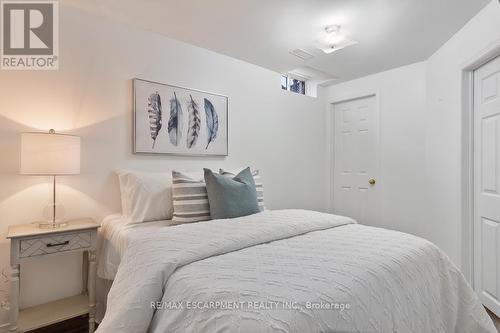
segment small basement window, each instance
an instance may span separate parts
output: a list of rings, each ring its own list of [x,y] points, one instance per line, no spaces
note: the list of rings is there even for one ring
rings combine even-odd
[[[283,90],[285,90],[305,95],[306,93],[306,80],[297,77],[293,77],[289,75],[282,75],[281,80],[281,86]]]

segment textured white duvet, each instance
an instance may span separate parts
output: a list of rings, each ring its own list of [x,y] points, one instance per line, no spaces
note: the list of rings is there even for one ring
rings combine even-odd
[[[211,221],[163,228],[154,233],[138,230],[130,238],[108,298],[108,307],[98,332],[375,332],[496,332],[493,324],[462,275],[442,252],[430,242],[407,234],[359,225],[345,217],[300,210],[264,211],[244,218]],[[158,302],[163,309],[153,310],[150,302]]]

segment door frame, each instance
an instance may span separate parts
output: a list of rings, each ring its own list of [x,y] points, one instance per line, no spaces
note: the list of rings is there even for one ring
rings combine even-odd
[[[344,95],[328,100],[328,108],[326,116],[326,125],[327,140],[326,147],[327,165],[325,178],[328,182],[325,195],[328,199],[326,206],[328,212],[333,214],[334,184],[334,165],[333,160],[335,156],[335,120],[334,111],[335,105],[350,101],[373,97],[375,98],[375,113],[374,118],[376,131],[375,136],[375,156],[377,156],[376,167],[376,171],[377,175],[374,175],[379,182],[380,168],[379,148],[380,146],[380,95],[377,90],[369,90],[361,93]]]
[[[462,272],[476,291],[476,285],[474,279],[474,170],[474,76],[474,71],[478,69],[490,61],[500,56],[500,38],[462,64],[461,69],[461,118],[462,122],[461,131],[461,200],[462,207],[461,214],[460,234],[461,236],[461,260]]]

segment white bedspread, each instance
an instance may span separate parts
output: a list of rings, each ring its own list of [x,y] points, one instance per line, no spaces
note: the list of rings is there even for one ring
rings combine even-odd
[[[143,233],[154,233],[159,229],[163,228],[172,224],[172,220],[165,220],[132,224],[127,224],[127,219],[118,214],[114,214],[106,217],[102,222],[99,231],[99,255],[97,275],[100,279],[112,280],[115,278],[121,259],[129,242],[130,235],[136,233],[136,230],[141,229]]]
[[[491,320],[462,275],[442,252],[430,242],[407,234],[355,224],[349,218],[301,210],[284,210],[280,211],[267,211],[251,216],[228,220],[219,220],[162,228],[153,233],[138,229],[129,235],[129,241],[109,295],[107,311],[98,332],[302,332],[491,332],[496,332]],[[159,302],[164,309],[154,310],[150,302]]]
[[[96,289],[96,321],[101,322],[105,312],[107,296],[118,269],[120,262],[129,242],[130,235],[136,233],[136,229],[141,229],[147,233],[155,233],[156,231],[172,224],[172,220],[165,220],[132,224],[127,224],[128,220],[120,214],[114,214],[106,217],[102,222],[99,230],[98,247],[98,259]]]

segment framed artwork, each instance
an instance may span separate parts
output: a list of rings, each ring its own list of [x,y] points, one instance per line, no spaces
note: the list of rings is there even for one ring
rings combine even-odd
[[[134,153],[187,155],[194,156],[228,156],[228,97],[217,94],[139,79],[133,79],[134,93]]]

